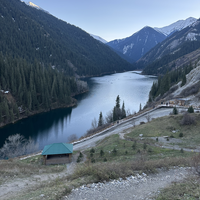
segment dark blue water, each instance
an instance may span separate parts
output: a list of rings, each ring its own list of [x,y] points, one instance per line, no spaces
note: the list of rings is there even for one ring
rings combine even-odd
[[[38,114],[22,120],[16,123],[0,128],[0,148],[4,143],[5,139],[10,135],[19,133],[28,138],[30,137],[39,143],[39,148],[42,149],[46,145],[57,142],[68,142],[68,139],[71,134],[75,134],[79,137],[83,136],[91,127],[91,123],[94,118],[98,119],[100,111],[104,116],[113,109],[117,95],[119,95],[121,99],[121,106],[124,100],[126,110],[129,109],[131,113],[139,110],[140,102],[143,107],[148,99],[148,95],[153,82],[157,79],[154,77],[140,75],[134,72],[123,72],[125,73],[120,73],[87,79],[89,88],[89,92],[77,96],[78,104],[76,107],[70,108],[65,108],[53,110],[49,112]]]

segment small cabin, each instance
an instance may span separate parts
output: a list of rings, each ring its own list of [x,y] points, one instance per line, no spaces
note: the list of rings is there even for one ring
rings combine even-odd
[[[52,144],[45,146],[42,153],[43,157],[43,161],[45,165],[56,164],[63,164],[70,163],[72,158],[73,148],[73,144],[61,143],[56,143]]]

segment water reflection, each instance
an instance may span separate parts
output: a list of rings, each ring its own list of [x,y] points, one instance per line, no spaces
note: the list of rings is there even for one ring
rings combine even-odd
[[[148,94],[153,82],[157,79],[154,77],[145,76],[130,72],[125,72],[111,75],[107,75],[102,77],[96,77],[85,79],[88,83],[90,92],[80,95],[76,96],[78,103],[77,107],[53,110],[49,112],[36,115],[22,120],[15,124],[12,124],[0,129],[0,147],[2,146],[6,138],[10,135],[14,134],[19,133],[23,135],[27,138],[32,137],[39,145],[41,150],[45,145],[50,144],[56,142],[68,142],[68,137],[73,134],[75,134],[79,137],[85,134],[87,130],[91,127],[91,122],[94,118],[98,119],[99,113],[102,112],[104,117],[114,106],[117,95],[119,95],[121,99],[121,106],[123,101],[125,102],[125,108],[130,110],[131,112],[138,111],[140,103],[141,103],[143,107],[148,99]]]

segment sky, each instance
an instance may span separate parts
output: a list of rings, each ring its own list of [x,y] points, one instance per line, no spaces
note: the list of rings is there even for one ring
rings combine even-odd
[[[179,20],[186,19],[189,17],[200,18],[200,0],[29,0],[50,13],[56,17],[76,26],[84,30],[89,33],[99,36],[108,41],[116,39],[121,39],[130,36],[141,29],[146,26],[155,27],[162,27],[167,26]]]

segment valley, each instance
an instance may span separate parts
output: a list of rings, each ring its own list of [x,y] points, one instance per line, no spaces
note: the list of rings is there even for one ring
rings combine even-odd
[[[52,0],[47,3],[39,0],[32,2],[25,2],[21,0],[0,0],[0,151],[0,200],[40,200],[107,199],[111,200],[124,199],[143,199],[160,200],[175,199],[192,200],[200,198],[200,90],[200,21],[195,14],[195,9],[199,7],[198,2],[188,4],[184,1],[179,4],[175,2],[143,3],[141,9],[139,1],[133,5],[131,1],[126,3],[118,2],[114,5],[107,1],[95,2],[86,1],[77,3],[66,1],[56,2]],[[45,147],[55,143],[73,143],[73,150],[66,154],[71,162],[67,164],[45,165],[40,151]],[[127,36],[122,38],[115,37],[126,32]],[[192,16],[184,15],[192,10]],[[100,33],[107,35],[105,40]]]

